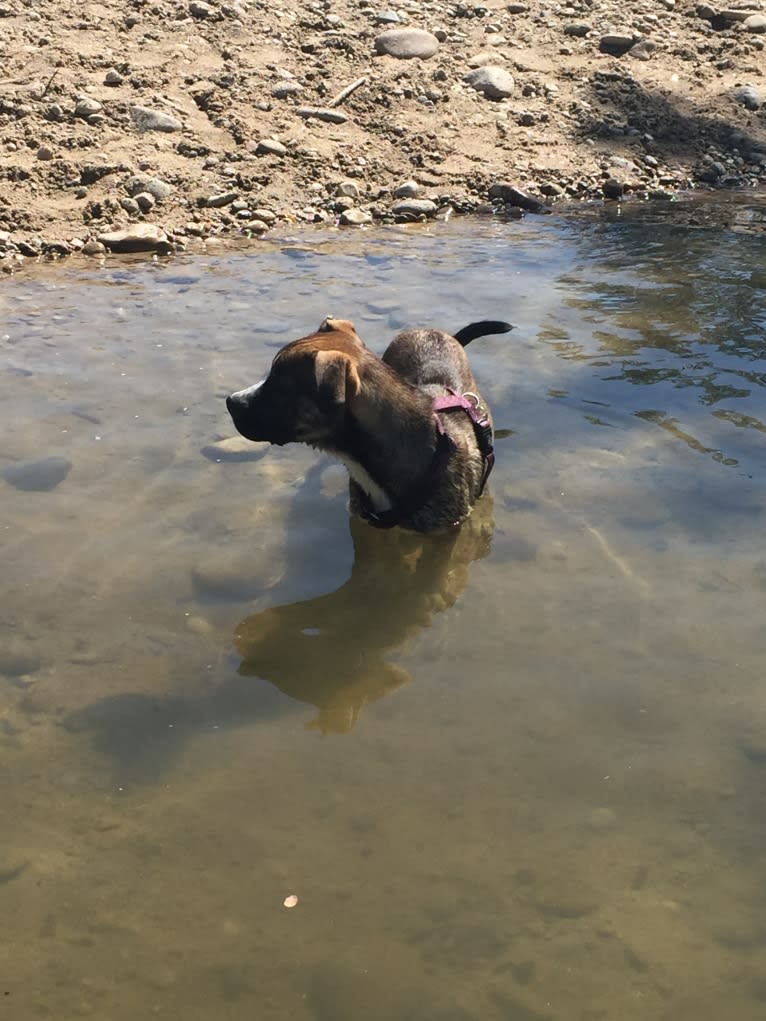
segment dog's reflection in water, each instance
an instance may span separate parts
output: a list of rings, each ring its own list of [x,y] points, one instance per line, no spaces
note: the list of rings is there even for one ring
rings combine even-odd
[[[429,625],[433,615],[451,608],[467,585],[469,565],[489,553],[493,529],[491,496],[487,492],[462,527],[448,533],[425,535],[394,529],[383,532],[355,518],[349,519],[355,558],[349,579],[336,591],[316,598],[263,610],[243,620],[235,632],[235,645],[242,658],[238,673],[267,680],[288,696],[317,707],[318,715],[308,726],[327,734],[351,731],[363,706],[388,694],[412,680],[407,670],[386,661],[388,655]]]

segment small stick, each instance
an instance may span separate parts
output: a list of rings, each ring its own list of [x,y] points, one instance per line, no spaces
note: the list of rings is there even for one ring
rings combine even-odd
[[[51,75],[46,83],[42,93],[40,97],[41,99],[45,97],[54,79],[57,75],[59,70],[60,69],[56,68]]]
[[[360,87],[365,84],[367,80],[366,76],[362,76],[350,84],[339,93],[327,104],[329,108],[335,107],[341,103]]]

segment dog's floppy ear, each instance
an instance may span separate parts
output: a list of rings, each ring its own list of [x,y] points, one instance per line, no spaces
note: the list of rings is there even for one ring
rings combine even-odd
[[[361,384],[357,370],[350,357],[346,354],[338,351],[328,350],[321,350],[316,353],[315,360],[315,374],[318,396],[323,403],[338,405],[345,403],[348,399],[355,396],[360,392]]]

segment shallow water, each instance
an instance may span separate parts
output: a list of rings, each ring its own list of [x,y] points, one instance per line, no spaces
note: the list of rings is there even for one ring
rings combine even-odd
[[[766,706],[763,688],[766,582],[766,247],[761,236],[658,222],[545,219],[506,224],[478,222],[350,235],[308,235],[223,256],[73,271],[7,282],[1,292],[0,465],[3,583],[0,599],[0,787],[5,825],[0,855],[0,990],[8,1017],[191,1018],[405,1021],[761,1020],[766,1012]],[[344,472],[306,449],[273,449],[248,462],[216,462],[202,448],[232,433],[221,397],[259,378],[279,345],[314,328],[326,313],[350,317],[377,352],[405,324],[456,329],[477,318],[510,318],[515,332],[474,342],[470,357],[501,432],[491,494],[453,544],[348,526]]]

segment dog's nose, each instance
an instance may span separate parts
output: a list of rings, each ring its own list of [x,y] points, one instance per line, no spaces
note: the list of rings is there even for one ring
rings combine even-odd
[[[225,400],[227,409],[231,415],[233,412],[235,405],[234,395],[228,395]]]

